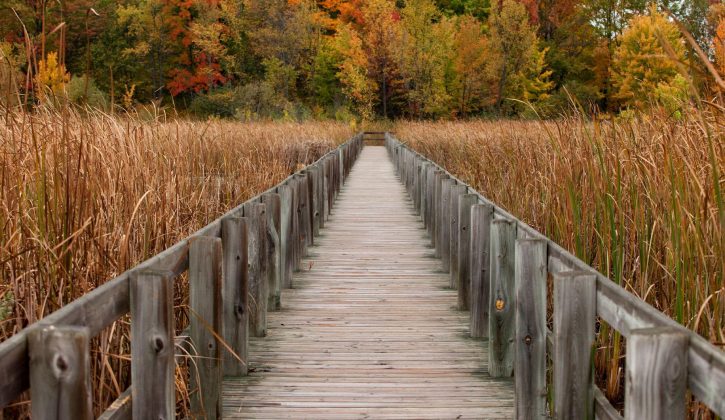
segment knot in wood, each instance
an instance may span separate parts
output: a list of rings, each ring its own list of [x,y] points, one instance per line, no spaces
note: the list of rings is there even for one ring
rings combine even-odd
[[[530,335],[527,335],[524,339],[524,341],[526,345],[530,345],[532,341],[532,339]]]
[[[63,355],[56,355],[54,362],[55,369],[58,371],[58,375],[63,373],[67,370],[69,366],[68,362]]]
[[[499,298],[499,299],[496,300],[495,304],[496,310],[501,311],[504,309],[505,305],[505,304],[504,300]]]
[[[152,338],[152,346],[153,350],[157,353],[159,353],[164,349],[165,345],[165,341],[163,337],[159,335],[154,335]]]

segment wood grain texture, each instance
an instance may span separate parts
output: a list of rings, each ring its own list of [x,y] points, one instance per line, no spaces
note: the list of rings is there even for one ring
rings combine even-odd
[[[130,282],[131,324],[131,358],[132,394],[133,404],[132,411],[135,418],[145,417],[159,419],[169,419],[174,416],[175,410],[174,355],[173,277],[171,273],[165,272],[144,271],[133,275]]]
[[[458,235],[457,270],[458,278],[456,282],[458,285],[458,308],[462,310],[469,310],[471,306],[471,208],[478,203],[477,195],[467,194],[459,198],[458,213]]]
[[[269,193],[262,196],[262,202],[266,205],[267,211],[267,259],[268,269],[267,273],[268,289],[268,299],[267,310],[272,311],[279,309],[282,278],[281,235],[281,199],[279,194],[273,193]]]
[[[253,338],[250,343],[250,375],[243,378],[226,378],[223,403],[225,418],[308,419],[394,418],[399,419],[511,418],[513,414],[513,383],[510,379],[494,380],[487,373],[487,343],[468,338],[468,313],[456,310],[457,293],[448,289],[448,276],[440,272],[440,263],[426,244],[425,230],[401,184],[397,182],[383,147],[366,147],[340,194],[326,228],[293,280],[296,288],[282,291],[282,311],[270,313],[268,336],[262,339]]]
[[[638,420],[646,418],[686,419],[687,363],[688,336],[672,328],[654,328],[634,330],[627,341],[626,370],[625,415],[626,420]]]
[[[459,229],[459,204],[461,197],[467,193],[467,187],[464,185],[458,184],[451,187],[450,198],[450,243],[449,247],[450,269],[450,287],[457,290],[459,286],[458,251]]]
[[[236,376],[246,375],[247,371],[246,361],[247,355],[249,330],[248,326],[249,318],[248,235],[247,219],[239,217],[229,218],[222,220],[222,238],[224,269],[224,283],[222,293],[222,324],[223,338],[234,354],[228,351],[224,352],[223,363],[223,375]]]
[[[490,271],[489,318],[489,350],[491,359],[489,365],[489,373],[495,377],[508,377],[513,375],[515,324],[515,297],[514,290],[515,280],[514,273],[515,259],[516,223],[502,218],[491,222],[490,239]]]
[[[33,330],[28,336],[28,344],[30,363],[31,410],[33,419],[82,420],[92,420],[89,346],[90,334],[88,328],[69,326],[45,326]]]
[[[488,338],[490,286],[490,226],[493,219],[494,210],[492,206],[487,204],[475,204],[471,210],[471,287],[471,317],[470,322],[471,338]]]
[[[442,181],[441,194],[441,199],[437,204],[439,207],[439,219],[440,227],[437,245],[440,249],[440,254],[442,266],[442,270],[448,274],[450,271],[450,253],[451,231],[451,201],[452,191],[457,182],[453,179],[447,178]]]
[[[250,336],[262,336],[266,335],[268,291],[266,251],[267,227],[266,205],[257,203],[250,203],[244,207],[244,215],[247,220],[248,234],[248,323]]]
[[[593,351],[596,308],[596,277],[587,273],[578,271],[553,273],[554,293],[554,344],[553,366],[554,380],[554,410],[556,419],[583,419],[592,418],[594,405],[591,389],[593,381],[591,364]]]
[[[222,374],[221,347],[216,338],[221,334],[223,271],[222,250],[222,242],[221,238],[199,237],[193,239],[190,244],[189,292],[190,324],[190,336],[196,358],[191,365],[191,416],[197,418],[216,419],[220,412],[220,391]]]
[[[516,332],[514,369],[515,375],[516,419],[543,419],[547,418],[546,403],[546,366],[547,328],[546,324],[547,286],[547,246],[545,241],[533,239],[516,240],[515,265]]]

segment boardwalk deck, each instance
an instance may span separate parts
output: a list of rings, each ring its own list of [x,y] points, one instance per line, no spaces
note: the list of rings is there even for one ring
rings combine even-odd
[[[383,147],[366,147],[353,170],[321,235],[293,279],[293,288],[282,292],[282,311],[269,313],[267,338],[253,338],[250,343],[250,376],[241,378],[227,378],[223,385],[224,418],[346,419],[351,418],[511,418],[513,414],[513,380],[490,378],[487,372],[487,342],[469,339],[468,313],[456,310],[457,292],[449,289],[449,275],[441,271],[441,261],[434,258],[424,229]]]

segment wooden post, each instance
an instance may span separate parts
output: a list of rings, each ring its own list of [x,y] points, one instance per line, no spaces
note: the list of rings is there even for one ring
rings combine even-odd
[[[248,322],[249,334],[254,337],[262,337],[266,335],[266,320],[268,296],[267,265],[265,256],[267,252],[266,240],[267,224],[266,205],[258,203],[247,203],[244,207],[244,214],[247,219],[248,233],[248,286],[249,290],[248,297],[249,302],[248,309]]]
[[[456,283],[458,284],[458,307],[462,310],[468,310],[471,306],[471,276],[470,272],[471,266],[471,209],[478,201],[478,196],[474,194],[466,194],[459,197],[458,214],[458,233],[457,262],[457,273],[458,275]]]
[[[513,373],[514,350],[513,341],[515,337],[515,302],[514,287],[515,243],[517,235],[517,226],[515,222],[503,219],[493,220],[491,225],[490,244],[490,269],[489,322],[489,372],[492,377],[510,377]]]
[[[319,218],[320,214],[319,209],[319,197],[317,191],[319,187],[318,174],[314,167],[310,167],[305,170],[308,177],[308,192],[309,196],[308,203],[308,210],[310,213],[310,220],[312,232],[311,242],[314,246],[314,238],[319,236],[320,222]]]
[[[133,418],[173,419],[175,414],[175,391],[174,372],[175,366],[173,296],[173,275],[168,272],[145,271],[132,273],[130,279],[131,349],[131,372],[132,406]]]
[[[426,213],[427,204],[428,184],[429,179],[430,163],[427,161],[423,161],[421,165],[421,172],[419,204],[419,211],[418,213],[425,226],[427,226]]]
[[[516,241],[515,262],[515,288],[516,310],[515,322],[516,330],[514,373],[515,371],[515,419],[547,419],[546,400],[546,347],[547,271],[547,245],[545,241],[537,239],[521,239]]]
[[[432,220],[433,224],[432,241],[434,248],[434,253],[436,258],[441,258],[441,247],[440,243],[441,239],[441,229],[442,211],[443,181],[449,178],[443,171],[438,171],[436,174],[434,197],[432,204]]]
[[[451,231],[451,192],[456,182],[455,180],[449,178],[442,181],[440,208],[440,215],[439,219],[440,223],[439,236],[439,241],[442,264],[442,269],[445,273],[450,271],[450,253]]]
[[[431,164],[428,171],[428,179],[426,185],[426,203],[424,219],[428,234],[431,239],[431,244],[433,244],[434,235],[433,234],[433,211],[435,195],[436,173],[439,171]]]
[[[248,336],[249,281],[248,274],[248,234],[247,219],[239,217],[230,217],[222,220],[222,229],[221,233],[223,250],[224,274],[224,284],[222,292],[223,311],[222,316],[222,337],[235,354],[231,354],[228,350],[223,352],[223,375],[228,376],[243,376],[247,374]]]
[[[283,184],[278,187],[277,191],[280,196],[281,204],[280,217],[280,241],[281,263],[282,271],[281,288],[285,289],[290,287],[293,268],[293,248],[291,244],[293,236],[293,197],[292,189],[289,185]]]
[[[483,338],[488,337],[490,282],[490,228],[494,212],[493,206],[486,204],[476,204],[471,209],[471,266],[470,270],[471,280],[471,312],[470,333],[472,338]]]
[[[595,335],[594,331],[596,310],[596,277],[585,272],[567,271],[552,274],[554,286],[554,314],[553,318],[554,334],[553,378],[554,388],[554,410],[556,419],[593,419],[593,399],[591,391],[592,381],[592,354]]]
[[[459,207],[460,197],[467,193],[467,187],[464,185],[455,185],[451,187],[450,208],[450,243],[449,247],[450,269],[450,287],[453,289],[457,289],[459,285],[458,252],[459,228]]]
[[[625,420],[637,420],[649,418],[658,419],[685,419],[687,403],[688,350],[689,338],[686,334],[673,328],[662,327],[658,328],[638,329],[632,331],[627,342],[625,402]]]
[[[221,383],[222,379],[221,360],[221,348],[216,337],[221,334],[223,271],[222,239],[213,237],[201,236],[190,239],[189,262],[189,277],[190,337],[198,358],[190,365],[191,387],[192,391],[191,408],[192,417],[200,418],[215,419],[221,416]]]
[[[267,309],[270,311],[275,311],[279,309],[281,304],[280,298],[281,294],[282,272],[282,263],[280,242],[281,230],[281,199],[279,194],[270,193],[262,196],[262,202],[266,205],[267,213],[267,250],[268,302]]]
[[[311,219],[309,185],[309,178],[308,174],[304,173],[298,176],[298,192],[297,194],[299,201],[297,210],[299,223],[299,248],[298,263],[301,258],[307,256],[307,248],[313,244],[312,224]],[[299,264],[297,268],[299,269]]]
[[[89,331],[86,327],[66,326],[45,326],[32,329],[28,334],[29,374],[32,419],[93,420],[90,377],[89,340]]]

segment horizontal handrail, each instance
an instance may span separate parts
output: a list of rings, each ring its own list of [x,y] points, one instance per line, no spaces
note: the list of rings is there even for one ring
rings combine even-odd
[[[29,338],[33,333],[51,326],[56,327],[71,326],[84,328],[89,339],[93,337],[131,310],[129,281],[134,275],[151,271],[160,273],[173,279],[188,270],[190,265],[189,254],[191,242],[200,237],[221,238],[223,221],[240,217],[251,204],[260,203],[267,197],[308,174],[319,181],[319,185],[309,186],[310,204],[313,218],[325,218],[324,213],[329,211],[329,206],[349,172],[362,146],[363,133],[359,133],[343,144],[327,153],[312,164],[288,176],[285,180],[239,205],[201,229],[167,249],[119,275],[86,294],[20,331],[0,345],[0,409],[11,403],[30,386]],[[313,199],[313,191],[317,194]]]
[[[390,134],[386,134],[386,144],[391,153],[398,154],[396,165],[410,191],[421,187],[416,184],[428,182],[420,173],[421,168],[429,167],[457,185],[464,186],[468,193],[476,196],[479,203],[489,206],[493,209],[493,218],[505,220],[515,223],[519,239],[533,239],[541,241],[546,244],[548,256],[548,268],[550,272],[573,271],[594,277],[596,289],[596,315],[628,338],[634,333],[646,328],[663,327],[687,337],[687,385],[695,397],[706,405],[718,415],[725,417],[725,353],[694,332],[686,328],[653,307],[627,291],[553,241],[490,200],[457,178],[444,168],[413,149]],[[603,403],[600,393],[596,393],[598,406]],[[413,197],[420,207],[422,198]],[[413,196],[422,192],[418,190],[412,192]]]

